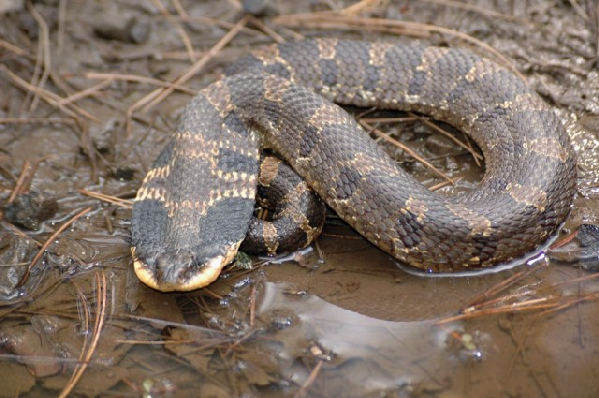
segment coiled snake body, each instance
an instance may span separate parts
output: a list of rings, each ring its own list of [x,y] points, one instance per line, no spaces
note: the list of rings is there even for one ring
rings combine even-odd
[[[163,150],[140,187],[133,210],[133,252],[136,274],[149,286],[164,291],[197,289],[215,280],[223,267],[231,261],[247,231],[254,208],[261,136],[255,131],[260,130],[275,149],[339,216],[375,245],[409,265],[431,271],[455,271],[498,264],[530,252],[556,230],[568,214],[576,183],[575,159],[566,133],[557,115],[514,74],[494,62],[460,49],[317,39],[265,47],[236,62],[227,72],[231,74],[202,91],[188,106],[172,141]],[[484,153],[486,171],[476,191],[450,198],[430,191],[407,174],[342,109],[327,100],[343,104],[422,112],[469,133]]]

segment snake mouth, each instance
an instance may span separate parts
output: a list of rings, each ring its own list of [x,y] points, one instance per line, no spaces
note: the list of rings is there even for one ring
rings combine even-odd
[[[215,281],[218,277],[222,268],[227,264],[223,262],[223,257],[219,256],[206,263],[199,267],[197,271],[183,280],[170,280],[157,277],[156,269],[150,266],[138,259],[134,260],[134,270],[138,278],[149,287],[162,292],[189,292],[206,286]]]
[[[196,262],[192,253],[183,251],[179,252],[163,254],[150,261],[145,261],[137,257],[135,251],[132,247],[133,267],[138,279],[150,287],[161,292],[188,292],[202,288],[214,282],[219,276],[223,268],[228,264],[233,261],[235,255],[241,242],[238,242],[229,248],[224,255],[219,255],[201,262]]]

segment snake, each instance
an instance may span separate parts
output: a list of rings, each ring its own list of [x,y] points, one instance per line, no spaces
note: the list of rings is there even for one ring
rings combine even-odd
[[[576,159],[564,127],[553,109],[519,77],[501,64],[465,49],[427,45],[368,42],[323,38],[271,45],[255,49],[226,68],[224,77],[199,92],[184,110],[174,135],[151,166],[135,198],[132,215],[132,250],[134,271],[141,281],[158,291],[191,291],[205,286],[217,279],[222,269],[233,261],[254,217],[262,147],[267,143],[336,214],[370,242],[404,264],[430,272],[456,272],[504,264],[534,251],[557,231],[569,213],[576,189]],[[447,123],[469,135],[482,151],[486,166],[481,180],[472,191],[451,196],[431,191],[401,168],[339,104],[416,112]],[[311,227],[314,236],[318,227]]]

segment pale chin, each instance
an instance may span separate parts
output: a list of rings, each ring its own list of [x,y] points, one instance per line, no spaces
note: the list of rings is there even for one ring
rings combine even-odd
[[[224,256],[219,256],[212,259],[200,267],[201,271],[198,275],[191,279],[186,284],[175,284],[166,282],[159,285],[155,277],[148,267],[138,260],[134,260],[134,270],[138,278],[149,287],[162,292],[173,292],[177,291],[182,292],[187,292],[199,289],[208,285],[216,280],[219,276],[221,271],[224,266]]]

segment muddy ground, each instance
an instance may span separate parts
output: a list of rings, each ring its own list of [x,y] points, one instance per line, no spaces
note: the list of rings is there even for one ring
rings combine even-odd
[[[597,277],[599,206],[599,6],[592,0],[467,1],[253,1],[242,4],[236,0],[174,1],[41,1],[0,1],[0,206],[0,396],[73,396],[332,397],[596,397],[599,393],[599,285]],[[429,277],[406,270],[330,214],[322,238],[303,252],[272,258],[253,257],[240,266],[233,266],[211,287],[188,294],[161,294],[140,283],[133,273],[130,255],[130,202],[151,162],[174,130],[180,111],[196,91],[216,80],[224,65],[257,46],[278,41],[330,36],[465,47],[513,67],[559,112],[579,155],[579,189],[575,206],[555,245],[523,265],[461,277]],[[370,110],[352,109],[364,121],[394,136],[446,174],[440,176],[401,149],[387,145],[399,162],[428,186],[454,194],[474,187],[482,172],[470,153],[437,132],[439,125],[415,115],[374,113]],[[392,124],[379,117],[401,118]]]

